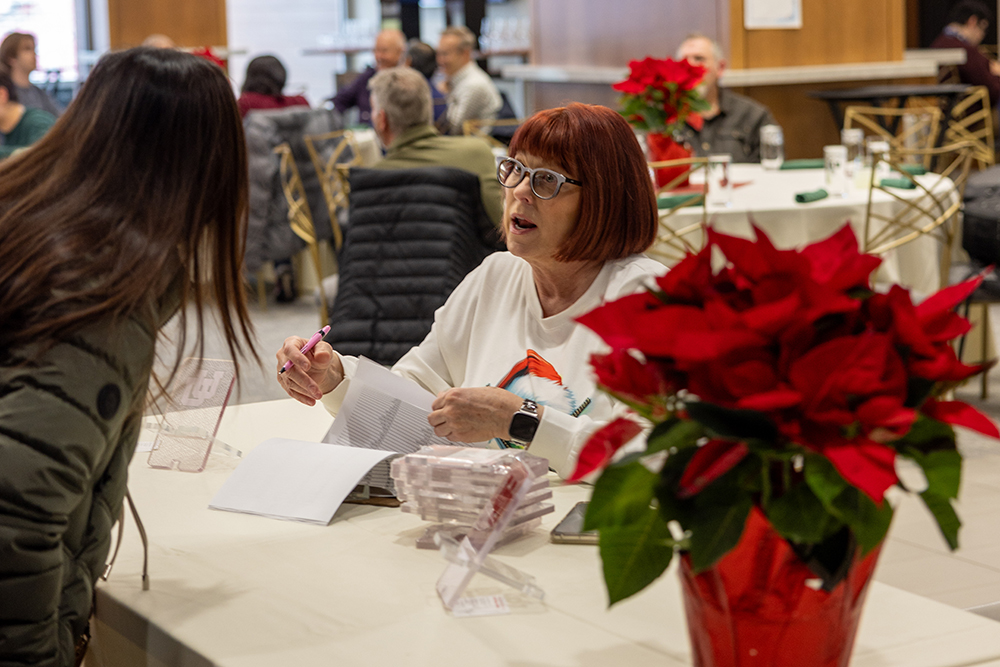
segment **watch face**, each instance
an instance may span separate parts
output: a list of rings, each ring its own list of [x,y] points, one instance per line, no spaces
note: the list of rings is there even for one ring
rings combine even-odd
[[[534,436],[538,426],[538,417],[529,414],[518,412],[513,416],[509,430],[511,437],[516,440],[524,442],[530,442]]]

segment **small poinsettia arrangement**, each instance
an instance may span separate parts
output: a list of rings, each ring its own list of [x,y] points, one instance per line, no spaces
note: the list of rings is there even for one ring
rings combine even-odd
[[[884,496],[893,485],[918,493],[954,550],[960,523],[953,506],[959,490],[961,464],[953,424],[1000,438],[996,425],[971,405],[942,398],[959,383],[985,367],[965,365],[957,357],[950,342],[971,328],[954,310],[976,287],[980,279],[949,287],[914,305],[907,290],[895,285],[886,293],[874,292],[869,279],[882,260],[859,252],[854,232],[847,225],[832,237],[799,250],[777,250],[759,228],[753,241],[709,231],[707,248],[686,258],[647,291],[610,302],[579,318],[611,347],[609,352],[591,358],[600,388],[626,405],[633,415],[618,418],[594,434],[582,450],[573,480],[598,474],[584,527],[600,530],[600,549],[611,605],[639,591],[665,571],[676,550],[686,553],[695,572],[706,570],[738,544],[751,509],[757,508],[830,591],[844,577],[853,557],[873,550],[885,537],[894,511]],[[925,480],[906,484],[896,475],[901,458],[917,464]],[[644,431],[650,425],[643,450],[623,456],[617,450]],[[713,269],[712,250],[726,259]]]
[[[642,60],[634,60],[629,62],[630,74],[626,80],[613,84],[612,88],[622,93],[620,101],[622,114],[629,123],[640,130],[670,135],[687,123],[697,130],[702,129],[703,121],[700,113],[706,111],[710,106],[697,89],[704,75],[704,67],[692,64],[685,60],[646,58]]]

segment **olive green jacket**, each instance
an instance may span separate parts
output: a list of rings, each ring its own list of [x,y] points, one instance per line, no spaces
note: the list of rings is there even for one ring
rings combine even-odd
[[[495,158],[488,144],[480,137],[461,137],[443,136],[431,125],[418,125],[404,131],[392,141],[384,158],[373,166],[379,169],[405,169],[428,166],[445,166],[459,168],[479,176],[482,201],[485,210],[492,223],[499,228],[503,210],[501,187],[497,179]]]
[[[104,323],[85,328],[32,361],[33,348],[0,350],[0,667],[30,665],[63,667],[74,663],[74,643],[87,626],[95,582],[102,573],[109,549],[111,528],[120,515],[127,482],[127,467],[136,446],[154,353],[156,330],[132,317],[113,329]],[[163,324],[165,316],[146,320]]]

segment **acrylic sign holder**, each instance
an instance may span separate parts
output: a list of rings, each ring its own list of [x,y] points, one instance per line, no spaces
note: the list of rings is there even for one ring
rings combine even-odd
[[[232,361],[222,360],[186,358],[182,363],[172,385],[176,389],[169,392],[172,411],[163,414],[159,425],[152,427],[158,431],[148,461],[150,468],[175,469],[187,472],[199,472],[205,469],[213,444],[239,457],[240,452],[229,447],[215,438],[224,411],[229,399],[235,379],[235,366]]]
[[[533,577],[489,558],[490,551],[495,547],[534,483],[535,477],[531,469],[522,459],[512,456],[509,465],[509,472],[466,536],[459,542],[442,534],[438,536],[440,551],[449,563],[437,583],[436,589],[444,605],[450,610],[455,610],[472,578],[478,572],[516,589],[522,593],[540,600],[544,598],[544,591],[534,583]]]

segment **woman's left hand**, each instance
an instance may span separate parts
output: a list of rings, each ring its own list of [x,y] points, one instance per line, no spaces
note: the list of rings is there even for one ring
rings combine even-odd
[[[450,388],[439,393],[432,405],[433,410],[427,419],[437,435],[456,442],[475,443],[497,438],[509,439],[509,428],[512,417],[521,407],[523,399],[508,391],[494,387],[482,387],[480,388]]]

